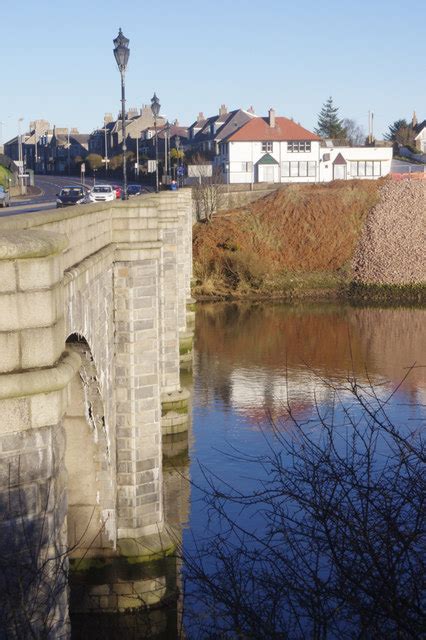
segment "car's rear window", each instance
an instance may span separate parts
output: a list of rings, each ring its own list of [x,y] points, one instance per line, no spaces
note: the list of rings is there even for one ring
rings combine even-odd
[[[60,195],[63,196],[76,196],[83,195],[82,190],[78,188],[65,188],[61,190]]]
[[[93,188],[93,192],[96,193],[110,193],[111,191],[111,187],[107,186],[96,186]]]

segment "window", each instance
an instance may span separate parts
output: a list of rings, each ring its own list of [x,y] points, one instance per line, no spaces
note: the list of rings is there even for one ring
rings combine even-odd
[[[316,161],[293,161],[289,162],[285,161],[281,163],[281,177],[316,177]]]
[[[289,141],[287,144],[287,151],[290,152],[310,152],[311,150],[311,142],[309,141]]]
[[[376,177],[381,176],[381,161],[355,161],[350,163],[351,176],[356,177]]]
[[[271,141],[265,141],[263,142],[262,143],[262,152],[272,152],[273,150],[273,142]]]
[[[282,177],[289,177],[290,173],[290,164],[288,161],[284,161],[283,163],[282,161],[282,168],[281,166],[282,172]]]
[[[303,161],[299,162],[299,176],[302,177],[307,177],[307,161]]]
[[[242,162],[241,165],[241,171],[244,172],[252,172],[252,162]]]
[[[380,176],[381,174],[381,162],[379,161],[374,161],[374,176]]]

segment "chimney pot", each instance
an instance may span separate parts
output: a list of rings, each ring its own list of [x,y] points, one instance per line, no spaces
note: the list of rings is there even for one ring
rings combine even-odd
[[[275,115],[276,117],[275,110],[272,108],[270,108],[269,111],[269,126],[271,127],[275,127]]]

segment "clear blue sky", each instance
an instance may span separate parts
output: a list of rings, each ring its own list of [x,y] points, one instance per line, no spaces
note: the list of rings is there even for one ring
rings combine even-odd
[[[315,127],[319,110],[328,96],[332,95],[342,117],[354,118],[367,129],[367,113],[370,108],[375,114],[375,132],[377,137],[387,130],[388,124],[401,117],[410,118],[414,108],[420,120],[426,118],[425,45],[426,0],[372,0],[263,0],[218,0],[214,2],[189,0],[157,2],[108,0],[22,0],[18,2],[2,2],[0,14],[2,53],[0,77],[0,119],[3,123],[3,142],[17,133],[17,119],[23,116],[25,129],[31,119],[44,118],[59,126],[76,126],[83,133],[102,125],[104,112],[117,113],[120,105],[120,81],[112,51],[112,41],[121,26],[129,40],[131,50],[126,82],[128,107],[149,103],[155,89],[160,99],[163,113],[185,124],[192,122],[199,110],[212,116],[222,102],[231,108],[254,106],[258,115],[264,115],[270,106],[274,106],[278,114],[292,117],[308,128]]]

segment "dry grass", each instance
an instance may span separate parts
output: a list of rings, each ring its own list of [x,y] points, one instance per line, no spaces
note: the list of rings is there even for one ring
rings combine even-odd
[[[195,295],[212,295],[241,297],[249,295],[287,295],[309,290],[334,288],[344,280],[356,246],[365,217],[378,201],[379,181],[353,181],[349,182],[337,182],[325,185],[290,185],[253,203],[248,207],[230,212],[224,216],[216,216],[210,225],[198,224],[194,233],[194,273],[197,282],[194,291]]]

